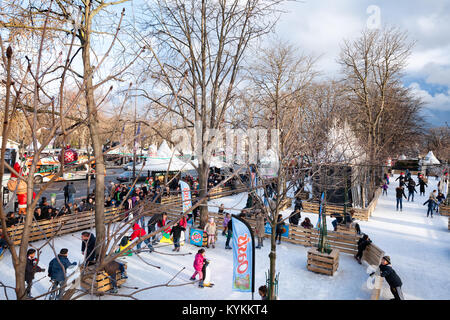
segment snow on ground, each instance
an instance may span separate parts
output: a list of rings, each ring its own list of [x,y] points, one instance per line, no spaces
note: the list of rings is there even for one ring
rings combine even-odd
[[[447,299],[450,295],[450,249],[449,245],[450,233],[447,229],[447,217],[436,216],[432,219],[426,217],[426,207],[421,204],[428,198],[416,196],[416,202],[404,202],[404,208],[402,213],[395,211],[395,188],[397,184],[393,178],[387,195],[380,198],[376,209],[368,222],[360,222],[362,232],[367,233],[376,245],[390,255],[394,268],[403,281],[403,291],[406,299]],[[206,249],[206,257],[211,260],[212,280],[216,285],[212,288],[201,288],[189,283],[189,278],[194,271],[192,266],[195,254],[199,248],[188,244],[183,246],[180,253],[192,253],[184,256],[172,256],[155,253],[142,253],[140,256],[151,264],[161,266],[160,270],[145,264],[136,256],[120,258],[128,263],[128,279],[124,286],[142,288],[166,283],[183,268],[185,268],[171,284],[176,285],[188,283],[182,286],[156,288],[139,293],[135,297],[139,299],[175,299],[204,300],[251,299],[251,294],[232,291],[232,250],[225,250],[225,237],[219,234],[218,241],[215,249]],[[333,299],[370,299],[371,291],[366,284],[368,279],[367,265],[359,265],[350,254],[341,254],[338,272],[332,277],[311,272],[306,269],[307,248],[300,245],[284,243],[277,246],[277,270],[280,274],[279,279],[279,299],[316,299],[320,300]],[[265,239],[265,246],[260,250],[256,249],[256,288],[265,283],[265,274],[269,268],[269,241]],[[56,239],[56,251],[64,247],[69,249],[69,260],[74,261],[81,261],[79,231],[74,235],[66,235]],[[236,209],[225,211],[236,213],[244,206],[247,198],[246,192],[228,197],[209,201],[211,205],[217,206],[224,202],[225,207]],[[14,286],[14,275],[9,252],[0,261],[0,281],[7,285]],[[35,280],[43,279],[33,284],[32,295],[36,296],[47,291],[50,286],[49,280],[45,273],[37,273]],[[41,256],[40,266],[46,268],[53,255],[50,249],[46,247]],[[392,297],[387,285],[383,289],[381,299],[388,299]],[[302,213],[302,219],[308,215],[314,225],[317,221],[317,214]],[[166,253],[172,253],[172,246],[162,246],[156,250]],[[426,195],[436,187],[435,179],[430,179]],[[131,293],[133,289],[122,287],[118,293]],[[9,299],[15,297],[13,290],[8,290]],[[119,297],[107,296],[100,299],[124,299]],[[5,299],[4,291],[0,289],[0,299]],[[95,296],[87,296],[82,299],[99,299]],[[293,209],[288,209],[284,212],[287,216]],[[217,211],[218,207],[211,207],[210,211]],[[34,246],[39,246],[43,242],[37,242]],[[259,299],[257,292],[254,299]],[[327,224],[331,227],[331,221]]]

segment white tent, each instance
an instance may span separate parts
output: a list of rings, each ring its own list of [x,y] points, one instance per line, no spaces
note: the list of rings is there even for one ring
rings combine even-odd
[[[435,156],[432,151],[429,151],[428,153],[423,160],[422,164],[427,165],[435,165],[440,164],[440,162]]]
[[[175,156],[165,140],[163,141],[159,148],[154,156],[150,156],[146,158],[146,163],[142,171],[167,171],[169,168],[169,171],[183,171],[194,170],[191,164],[184,162]],[[142,165],[137,165],[135,170],[141,170]]]

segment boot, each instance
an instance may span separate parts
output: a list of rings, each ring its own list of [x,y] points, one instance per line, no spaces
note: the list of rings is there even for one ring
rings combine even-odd
[[[122,272],[121,275],[122,280],[123,279],[127,279],[128,277],[125,272]]]
[[[202,279],[199,283],[199,287],[202,288],[204,288],[203,281]]]
[[[118,289],[116,288],[112,288],[110,291],[110,293],[114,293],[112,294],[118,293]]]
[[[177,251],[177,250],[176,246],[172,251]]]
[[[195,281],[195,277],[191,277],[190,279],[191,281]]]
[[[180,251],[180,247],[175,248],[178,249],[175,251],[179,252]]]
[[[212,248],[215,248],[215,246],[216,245],[212,244]]]

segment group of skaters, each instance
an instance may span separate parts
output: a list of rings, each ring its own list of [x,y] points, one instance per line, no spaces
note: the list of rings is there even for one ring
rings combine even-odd
[[[71,268],[77,266],[78,262],[70,262],[67,248],[62,248],[57,256],[50,260],[47,271],[49,277],[52,285],[49,291],[49,300],[58,300],[62,299],[67,283],[67,271]],[[26,287],[25,291],[27,299],[32,299],[31,291],[36,273],[44,273],[46,269],[38,265],[38,258],[36,257],[37,251],[33,247],[27,250],[27,260],[24,272]],[[84,256],[84,260],[82,264],[83,268],[95,264],[97,259],[96,248],[96,238],[91,232],[82,232],[81,237],[82,243],[81,248],[81,252]],[[124,264],[114,260],[104,265],[103,269],[107,274],[112,286],[111,293],[118,293],[117,286],[116,274],[119,273],[122,279],[128,278],[126,273]]]
[[[403,198],[414,203],[414,194],[417,193],[416,186],[419,186],[420,196],[425,196],[425,188],[429,186],[424,178],[423,174],[418,173],[418,182],[416,183],[412,177],[410,172],[407,169],[405,174],[401,172],[400,176],[395,179],[395,181],[399,181],[399,185],[395,188],[396,196],[396,210],[402,212],[402,206]],[[439,207],[446,199],[445,194],[448,187],[448,174],[446,171],[441,179],[441,177],[437,177],[438,181],[438,190],[433,190],[430,194],[428,200],[422,205],[427,205],[427,217],[433,217],[433,213],[439,213]],[[383,188],[383,195],[387,195],[387,191],[389,183],[389,175],[387,172],[384,177]],[[405,193],[405,186],[408,191],[408,197]]]

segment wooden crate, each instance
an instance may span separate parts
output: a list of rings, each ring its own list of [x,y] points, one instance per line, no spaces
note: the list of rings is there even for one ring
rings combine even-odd
[[[95,295],[100,295],[113,288],[112,287],[110,279],[105,271],[97,272],[96,279],[92,288],[92,285],[94,273],[94,267],[88,266],[86,272],[89,273],[83,276],[80,283],[81,287],[89,291],[93,288]],[[117,286],[119,287],[127,281],[121,278],[121,273],[118,271],[115,276],[116,276]],[[126,271],[127,265],[125,262],[124,266]]]
[[[339,249],[332,249],[331,254],[324,253],[320,253],[317,248],[309,248],[307,255],[307,269],[314,272],[333,276],[336,271],[337,271],[339,263]]]

